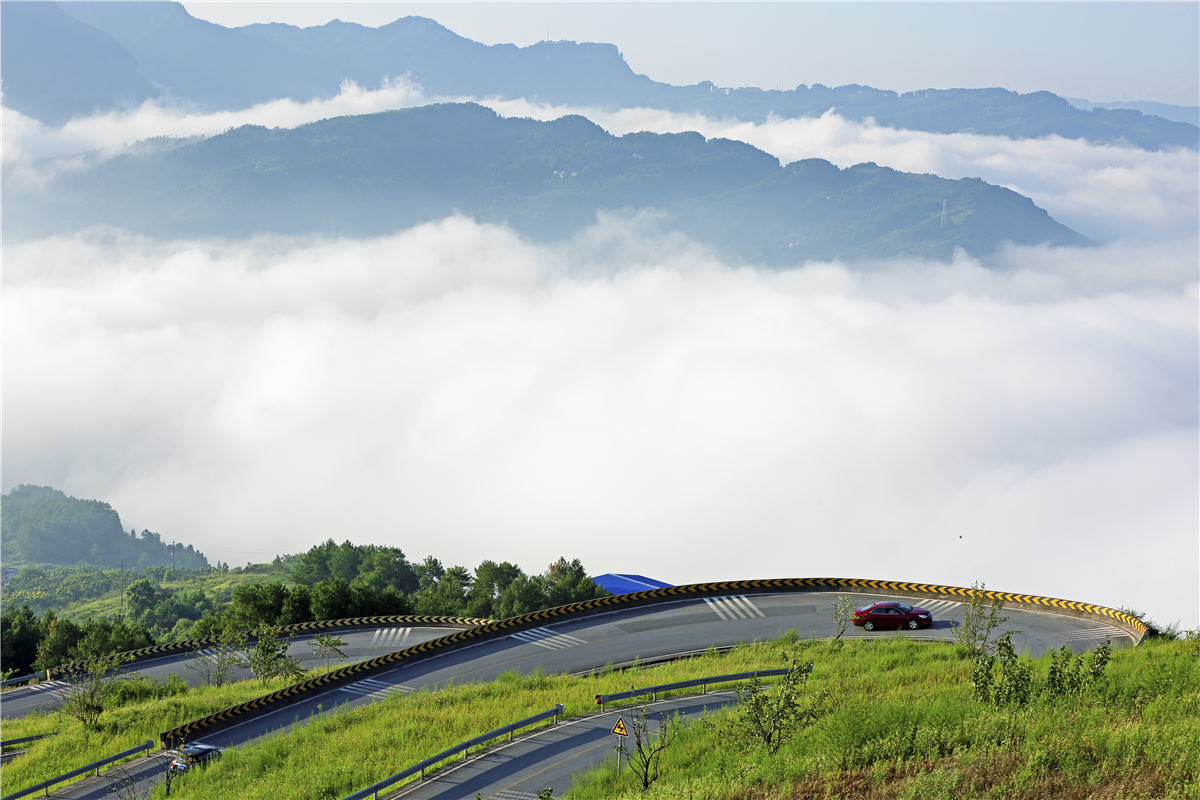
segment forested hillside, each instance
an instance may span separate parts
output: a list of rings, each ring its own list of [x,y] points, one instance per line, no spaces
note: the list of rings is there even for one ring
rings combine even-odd
[[[578,559],[559,558],[540,574],[527,574],[514,563],[485,560],[473,570],[460,566],[446,567],[432,556],[413,564],[398,547],[328,541],[299,554],[277,557],[272,564],[230,569],[229,564],[196,570],[149,567],[137,573],[88,567],[22,567],[6,586],[0,625],[0,670],[22,674],[120,650],[217,634],[229,629],[242,630],[348,617],[414,614],[498,619],[605,595]]]
[[[650,208],[666,213],[661,223],[712,246],[732,259],[786,266],[813,259],[919,256],[946,258],[958,247],[980,255],[1004,243],[1080,245],[1088,240],[1057,222],[1025,196],[977,179],[952,180],[900,172],[870,163],[842,169],[816,158],[781,166],[774,157],[745,143],[688,133],[611,135],[582,117],[568,116],[551,122],[506,118],[475,104],[447,104],[370,115],[334,118],[289,130],[246,126],[201,142],[160,142],[87,169],[66,171],[48,190],[6,187],[6,237],[43,235],[57,231],[66,219],[77,227],[101,222],[156,236],[225,235],[332,231],[340,235],[380,235],[456,213],[509,225],[532,239],[561,240],[595,221],[599,212]]]
[[[153,566],[175,567],[181,569],[208,568],[208,559],[190,544],[164,542],[160,534],[145,529],[140,533],[124,529],[118,514],[108,503],[95,500],[81,500],[49,487],[20,485],[1,498],[0,530],[5,565],[23,561],[44,564],[87,564],[116,567],[123,562],[127,568],[140,569]]]

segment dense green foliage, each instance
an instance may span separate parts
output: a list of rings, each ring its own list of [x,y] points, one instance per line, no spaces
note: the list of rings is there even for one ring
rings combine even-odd
[[[207,568],[209,564],[205,556],[190,545],[165,543],[159,534],[146,530],[125,532],[116,511],[107,503],[95,500],[79,500],[51,487],[19,485],[0,498],[0,534],[6,562],[23,561],[44,564],[90,564],[115,567],[124,561],[127,567],[140,568],[151,566],[175,567],[181,569]]]
[[[297,555],[276,558],[274,564],[232,569],[173,570],[150,566],[137,573],[91,567],[21,567],[5,586],[0,669],[9,674],[23,675],[73,662],[160,643],[216,635],[227,629],[247,630],[320,620],[365,616],[410,614],[499,618],[600,596],[606,592],[591,581],[580,561],[561,558],[540,575],[527,575],[515,563],[484,561],[473,572],[462,566],[445,567],[434,556],[412,565],[399,548],[329,540]]]
[[[590,580],[581,561],[561,558],[540,575],[527,575],[515,564],[485,560],[473,572],[462,566],[445,567],[432,555],[419,564],[410,564],[398,548],[351,544],[348,540],[340,545],[330,540],[288,560],[292,564],[291,583],[281,581],[235,586],[229,605],[204,617],[191,630],[191,636],[208,636],[230,625],[250,629],[262,624],[285,625],[314,620],[396,614],[501,618],[605,595],[604,590]]]
[[[0,668],[6,674],[21,676],[71,662],[99,658],[115,652],[126,651],[153,645],[155,641],[150,631],[141,625],[122,619],[115,622],[104,618],[93,618],[80,625],[67,618],[59,618],[50,610],[39,620],[27,606],[13,607],[0,616]]]
[[[247,126],[198,142],[161,143],[80,171],[64,171],[52,190],[10,199],[5,234],[40,235],[68,216],[76,226],[102,222],[156,235],[245,235],[262,231],[377,235],[460,212],[486,222],[502,222],[537,240],[559,240],[596,221],[598,212],[653,208],[665,213],[656,224],[683,232],[732,258],[784,266],[810,259],[865,258],[914,255],[948,259],[956,247],[983,254],[1003,243],[1077,245],[1087,240],[1058,223],[1025,196],[975,179],[947,180],[934,176],[902,173],[870,163],[843,169],[815,158],[781,167],[774,157],[747,144],[690,133],[611,135],[582,117],[569,116],[550,122],[503,118],[475,104],[450,104],[326,120],[288,130]]]

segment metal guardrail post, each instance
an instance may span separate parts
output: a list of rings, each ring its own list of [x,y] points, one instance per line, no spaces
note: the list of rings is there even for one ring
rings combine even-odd
[[[556,721],[564,707],[560,704],[552,709],[494,730],[457,745],[432,757],[428,758],[409,768],[347,796],[344,800],[364,800],[369,796],[377,798],[378,792],[407,777],[419,774],[421,781],[425,779],[425,771],[438,763],[459,753],[468,751],[470,746],[479,745],[508,733],[511,737],[516,730],[550,718]]]
[[[0,741],[0,748],[21,744],[45,738],[59,734],[61,732],[53,732],[22,737],[5,741]]]
[[[1,800],[12,800],[32,794],[39,790],[45,790],[45,796],[49,797],[49,788],[68,779],[84,774],[94,769],[97,777],[101,767],[135,754],[144,749],[148,752],[153,746],[153,740],[146,741],[146,743],[63,774],[20,791],[6,795]]]
[[[41,673],[35,673],[27,675],[13,678],[0,682],[0,687],[5,687],[29,681],[38,678]]]
[[[774,677],[786,674],[789,669],[762,670],[723,676],[710,676],[705,678],[689,680],[604,695],[595,695],[595,702],[604,712],[607,701],[626,699],[650,693],[656,702],[657,693],[698,686],[703,687],[703,693],[707,694],[707,687],[709,683],[729,682],[756,677]]]

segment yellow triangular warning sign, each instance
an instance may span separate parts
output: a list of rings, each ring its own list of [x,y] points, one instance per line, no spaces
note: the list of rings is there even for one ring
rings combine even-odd
[[[621,736],[628,736],[627,731],[622,717],[619,717],[611,733]]]

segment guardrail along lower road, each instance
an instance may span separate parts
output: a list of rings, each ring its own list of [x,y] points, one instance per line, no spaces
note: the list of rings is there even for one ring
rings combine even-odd
[[[93,771],[95,776],[99,776],[101,767],[111,764],[137,754],[145,750],[148,756],[154,745],[152,740],[137,746],[63,774],[13,793],[3,796],[0,800],[13,800],[43,791],[49,794],[49,788],[58,784]]]
[[[708,694],[708,686],[760,677],[777,677],[787,673],[787,668],[715,676],[633,689],[629,691],[597,696],[597,705],[622,699],[642,698],[642,702],[620,709],[612,709],[565,720],[553,727],[532,732],[517,740],[440,770],[422,784],[409,784],[392,797],[402,797],[406,800],[432,800],[450,797],[534,797],[538,792],[548,788],[559,794],[569,788],[575,774],[603,763],[612,755],[616,739],[614,729],[622,729],[629,733],[640,710],[645,708],[647,721],[654,727],[665,717],[693,717],[736,703],[737,692],[729,690]],[[662,693],[701,687],[702,693],[662,700],[653,699]],[[344,800],[361,800],[365,795],[354,794]]]
[[[561,703],[553,708],[486,733],[454,746],[438,754],[426,759],[402,771],[343,798],[343,800],[361,800],[369,796],[377,799],[379,792],[405,779],[418,774],[423,779],[427,770],[460,753],[468,756],[471,747],[480,747],[502,736],[508,735],[510,742],[515,732],[549,719],[555,723],[564,711]]]

